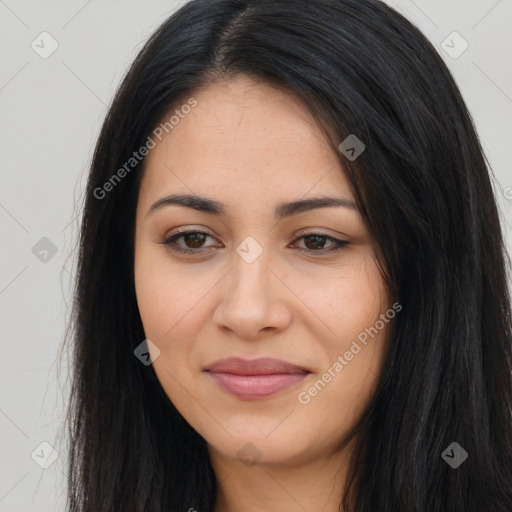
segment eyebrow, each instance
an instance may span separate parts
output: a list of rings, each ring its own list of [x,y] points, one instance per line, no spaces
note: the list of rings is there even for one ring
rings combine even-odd
[[[350,200],[342,198],[322,196],[324,197],[309,198],[280,203],[275,207],[274,214],[275,218],[279,220],[308,211],[315,209],[331,207],[344,207],[355,211],[359,211],[356,203]],[[168,205],[175,205],[192,209],[217,216],[226,216],[226,209],[223,204],[211,199],[194,195],[184,195],[177,194],[164,197],[152,204],[145,216]]]

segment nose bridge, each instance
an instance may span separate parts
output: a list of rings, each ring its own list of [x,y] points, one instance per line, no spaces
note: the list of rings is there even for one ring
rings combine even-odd
[[[278,288],[274,281],[275,277],[268,267],[272,267],[271,252],[258,243],[259,249],[252,240],[241,242],[233,256],[233,267],[231,272],[226,276],[227,280],[223,292],[223,297],[218,305],[215,317],[218,326],[222,326],[238,333],[240,337],[253,338],[263,329],[270,327],[282,328],[290,321],[288,308],[283,304],[283,297],[279,296]]]
[[[268,266],[270,262],[270,251],[250,237],[247,238],[237,248],[233,263],[234,268],[231,276],[230,289],[237,295],[239,300],[248,300],[252,302],[262,299],[269,291],[269,273]]]

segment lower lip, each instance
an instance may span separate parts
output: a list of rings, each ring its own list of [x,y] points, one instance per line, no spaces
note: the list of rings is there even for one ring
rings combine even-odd
[[[208,372],[220,388],[229,393],[239,398],[248,399],[262,399],[294,387],[306,377],[309,373],[281,374],[251,375],[241,375],[226,373]]]

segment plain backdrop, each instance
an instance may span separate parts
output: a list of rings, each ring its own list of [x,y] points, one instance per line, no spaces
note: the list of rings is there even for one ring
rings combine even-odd
[[[59,364],[58,357],[70,304],[70,285],[74,267],[74,250],[86,176],[99,129],[118,82],[146,39],[179,6],[176,1],[92,0],[44,1],[0,0],[0,133],[1,147],[0,218],[1,252],[0,279],[0,512],[65,511],[65,449],[60,435],[68,383],[66,361]],[[511,140],[512,126],[512,51],[511,44],[512,0],[397,0],[390,3],[420,28],[440,52],[454,76],[471,113],[496,178],[496,189],[510,248],[511,244],[512,192]],[[50,56],[44,54],[59,45]]]

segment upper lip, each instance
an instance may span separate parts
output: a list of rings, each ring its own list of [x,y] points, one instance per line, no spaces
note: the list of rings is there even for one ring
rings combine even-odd
[[[242,375],[257,375],[295,373],[310,373],[307,369],[291,363],[281,360],[267,357],[249,360],[237,357],[231,357],[216,361],[207,367],[206,371],[221,373],[226,373]]]

